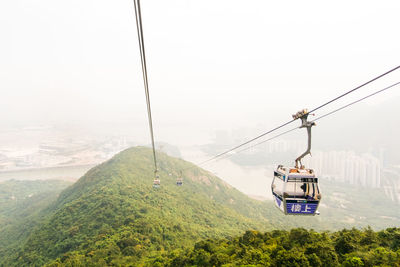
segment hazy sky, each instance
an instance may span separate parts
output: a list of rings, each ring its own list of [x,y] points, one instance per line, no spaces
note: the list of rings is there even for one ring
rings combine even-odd
[[[290,119],[291,114],[302,108],[312,108],[400,64],[399,1],[276,1],[254,0],[248,1],[226,0],[142,0],[144,31],[156,139],[177,143],[188,137],[208,138],[210,133],[218,129],[232,129],[236,127],[264,127],[268,129]],[[10,0],[0,2],[0,111],[2,122],[26,121],[50,123],[55,121],[93,123],[120,121],[137,126],[132,135],[141,138],[148,135],[147,120],[133,6],[131,0]],[[337,104],[339,105],[400,80],[400,70],[392,75]],[[392,89],[370,103],[375,104],[400,95],[400,87]]]

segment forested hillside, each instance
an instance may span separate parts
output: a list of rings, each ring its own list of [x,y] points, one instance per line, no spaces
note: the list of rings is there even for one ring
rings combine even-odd
[[[247,231],[244,235],[229,239],[211,239],[199,242],[189,249],[173,252],[158,258],[148,265],[155,266],[302,266],[400,266],[400,228],[390,228],[377,232],[369,228],[362,230],[353,229],[334,232],[325,232],[319,233],[312,230],[306,230],[302,228],[295,228],[289,231],[278,230],[262,233],[255,231]]]
[[[55,199],[60,192],[73,183],[60,180],[36,180],[32,181],[16,180],[10,180],[0,183],[0,229],[6,225],[11,223],[15,220],[30,215],[40,209],[40,207],[47,206],[48,202],[55,200]]]
[[[263,204],[249,198],[211,174],[182,160],[170,157],[162,153],[158,154],[160,165],[160,177],[163,185],[157,189],[152,187],[153,179],[151,151],[147,148],[137,147],[122,152],[110,160],[92,169],[77,182],[62,193],[56,202],[49,207],[44,221],[22,244],[16,252],[5,255],[0,259],[0,263],[9,266],[31,265],[40,266],[60,257],[64,258],[89,255],[95,264],[111,264],[116,260],[124,262],[139,261],[163,251],[192,245],[196,241],[207,238],[225,237],[236,235],[249,229],[267,230],[273,228],[263,214]],[[177,187],[175,181],[181,169],[185,169],[184,187]]]
[[[11,253],[12,249],[18,246],[22,240],[26,239],[29,234],[38,223],[41,222],[41,212],[57,199],[59,193],[73,183],[59,180],[38,180],[34,181],[10,180],[0,183],[0,259]]]

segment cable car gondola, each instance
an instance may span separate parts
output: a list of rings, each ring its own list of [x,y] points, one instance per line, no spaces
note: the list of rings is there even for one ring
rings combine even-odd
[[[321,199],[321,195],[318,184],[318,179],[312,169],[306,169],[301,163],[301,159],[308,154],[310,154],[311,148],[311,128],[316,123],[307,121],[308,111],[305,109],[293,115],[293,119],[296,119],[300,118],[302,122],[301,128],[307,128],[308,138],[308,147],[306,151],[296,159],[294,168],[286,167],[279,165],[275,172],[271,187],[273,198],[276,205],[285,215],[315,215],[320,213],[317,210]]]
[[[160,179],[156,178],[158,179],[154,179],[153,183],[153,187],[155,188],[159,188],[160,186]]]
[[[155,173],[155,178],[153,182],[153,188],[159,188],[160,186],[160,181],[158,173],[157,175],[158,170],[156,168]]]
[[[183,175],[181,170],[180,172],[180,176],[177,178],[176,183],[177,186],[182,186],[183,184],[183,177],[182,179]]]
[[[274,173],[274,177],[272,185],[272,192],[275,204],[285,215],[314,215],[318,214],[317,208],[318,208],[321,197],[321,195],[318,184],[318,179],[312,169],[293,168],[285,167],[280,165]]]

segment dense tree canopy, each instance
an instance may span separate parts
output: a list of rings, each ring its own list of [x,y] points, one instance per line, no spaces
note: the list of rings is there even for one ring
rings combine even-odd
[[[175,251],[159,257],[149,265],[172,266],[400,266],[400,228],[390,228],[377,232],[369,228],[362,230],[353,229],[334,232],[324,232],[320,233],[302,228],[295,228],[289,231],[278,230],[262,233],[255,231],[248,231],[242,236],[230,239],[211,239],[196,243],[192,248],[180,251]]]
[[[263,233],[256,231],[247,231],[240,237],[217,239],[209,239],[198,242],[193,247],[177,249],[170,251],[161,251],[144,257],[140,252],[140,246],[130,239],[114,240],[88,253],[77,252],[69,253],[48,265],[53,267],[58,266],[96,266],[100,265],[115,266],[255,266],[350,266],[400,266],[400,228],[390,228],[377,232],[369,228],[361,230],[354,229],[335,232],[318,232],[301,228],[295,228],[289,231],[277,230]]]

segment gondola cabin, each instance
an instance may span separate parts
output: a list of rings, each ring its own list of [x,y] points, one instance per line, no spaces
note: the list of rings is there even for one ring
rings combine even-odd
[[[312,169],[293,168],[278,166],[277,170],[274,172],[274,176],[271,188],[275,204],[285,215],[315,215],[320,213],[317,210],[321,199],[321,195],[318,184],[318,179]]]
[[[183,184],[183,178],[177,178],[176,183],[177,186],[182,186]]]
[[[159,188],[160,186],[160,179],[154,179],[153,186],[155,188]]]

